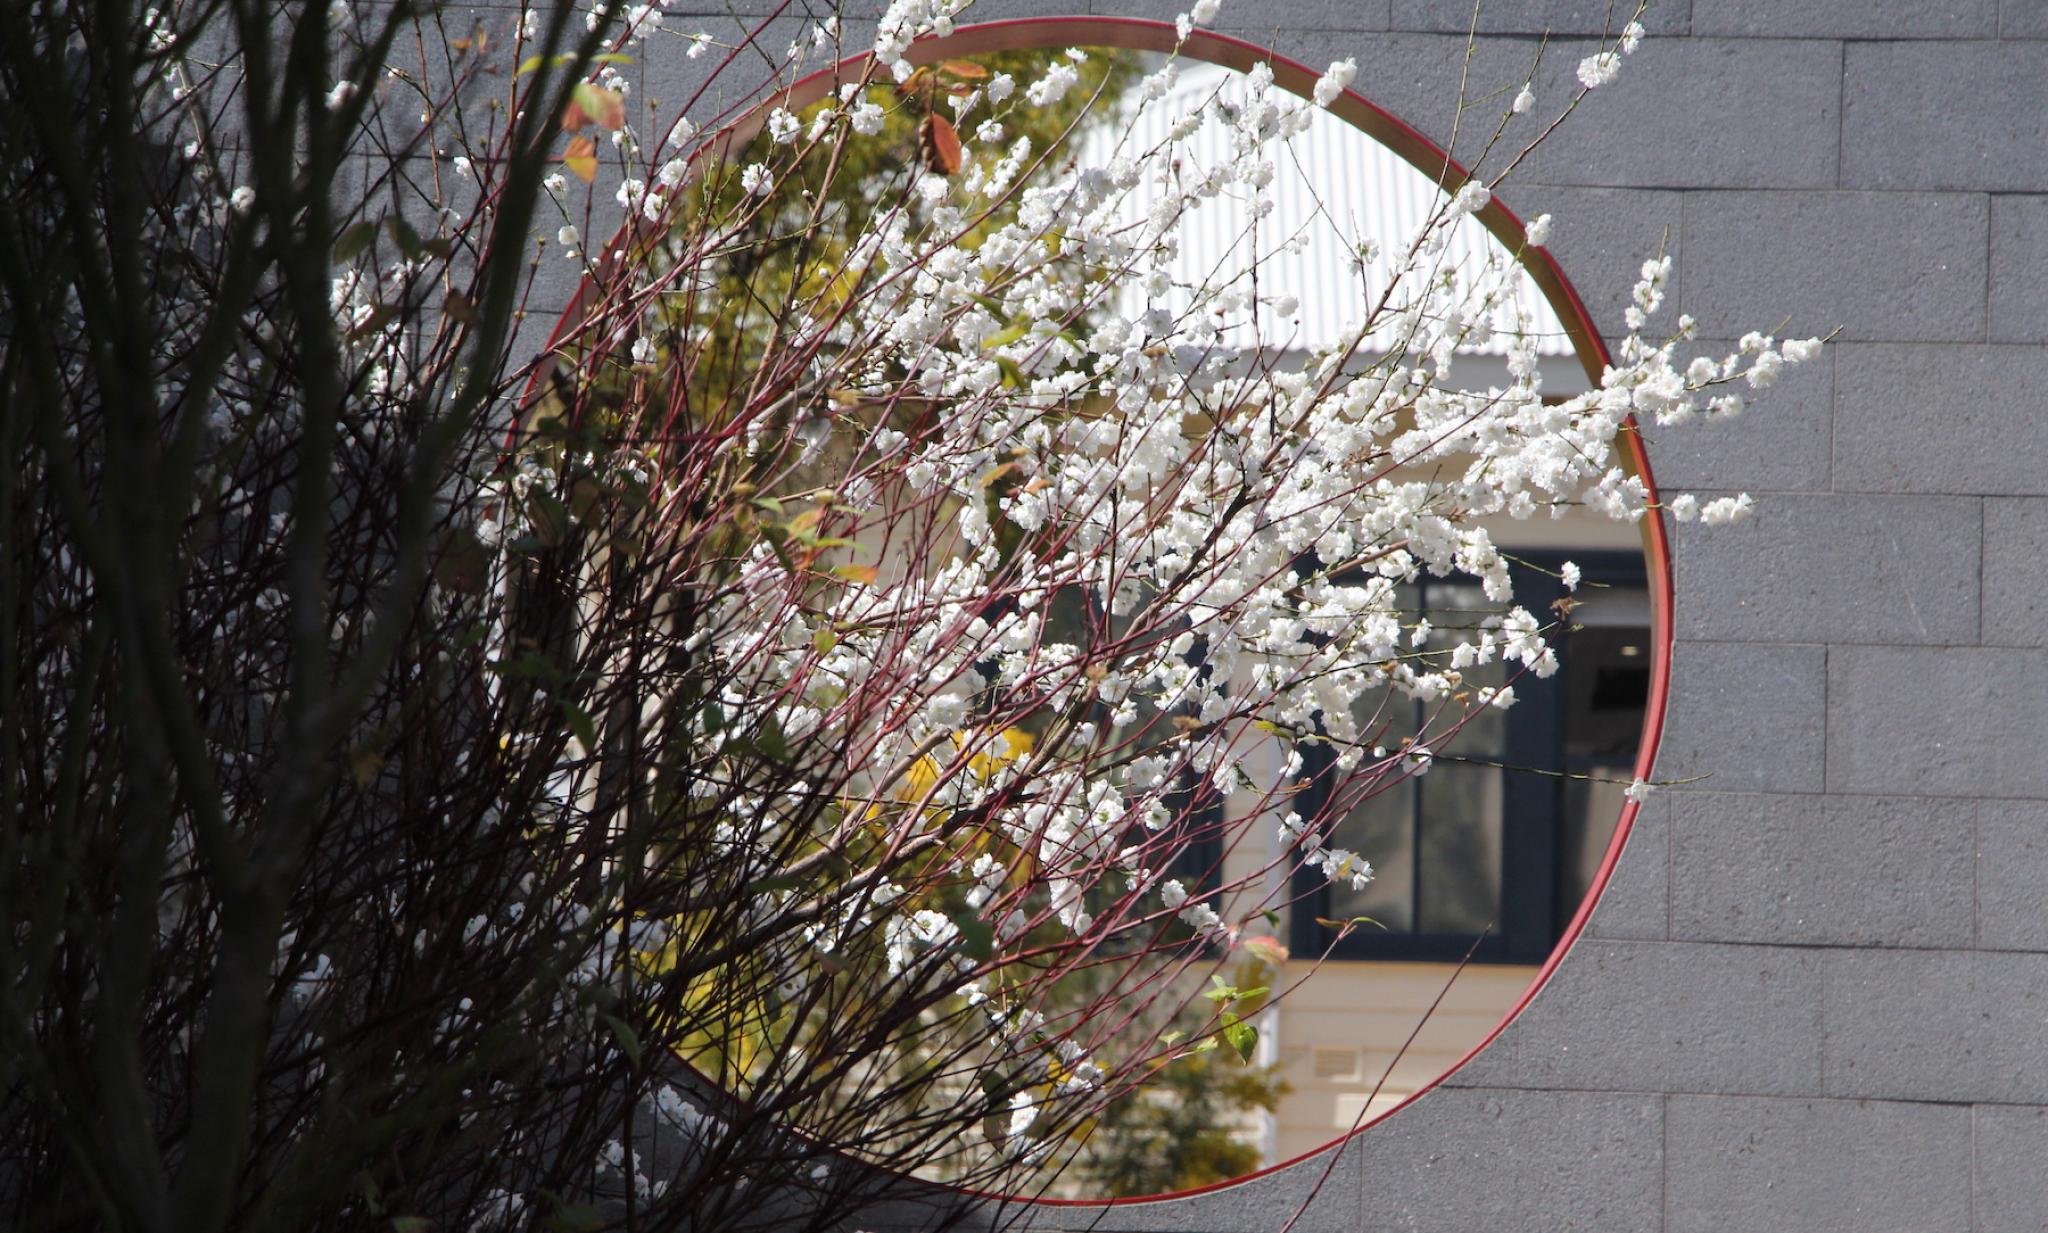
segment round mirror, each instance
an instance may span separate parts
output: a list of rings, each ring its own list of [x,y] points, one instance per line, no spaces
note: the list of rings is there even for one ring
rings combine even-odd
[[[800,806],[745,796],[781,862],[754,884],[764,915],[813,913],[754,957],[721,956],[705,978],[706,1024],[678,1054],[763,1116],[892,1167],[978,1189],[1069,1200],[1160,1195],[1237,1179],[1328,1145],[1425,1090],[1491,1038],[1569,945],[1617,854],[1656,735],[1668,634],[1662,554],[1638,441],[1583,394],[1606,357],[1560,275],[1487,190],[1343,84],[1226,38],[1141,21],[1076,20],[996,24],[909,46],[890,72],[861,59],[790,89],[646,197],[643,257],[655,269],[633,381],[654,382],[751,512],[729,529],[733,618],[698,644],[734,650],[714,710],[720,726],[766,696],[777,718],[747,748],[781,766],[814,749]],[[719,815],[720,843],[765,844]]]

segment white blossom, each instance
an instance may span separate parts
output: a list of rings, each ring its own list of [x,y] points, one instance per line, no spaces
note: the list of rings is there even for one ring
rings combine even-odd
[[[1036,107],[1046,107],[1060,101],[1079,80],[1078,72],[1070,64],[1059,60],[1049,65],[1042,76],[1026,89],[1026,100]]]
[[[1754,509],[1754,500],[1747,493],[1715,499],[1699,507],[1699,519],[1705,525],[1712,526],[1733,524],[1747,518]]]
[[[1590,90],[1612,83],[1619,75],[1621,55],[1614,51],[1604,51],[1582,59],[1577,67],[1576,76],[1584,87]]]
[[[1338,98],[1355,77],[1357,72],[1357,61],[1353,57],[1337,62],[1333,62],[1315,84],[1313,94],[1316,105],[1327,108]]]

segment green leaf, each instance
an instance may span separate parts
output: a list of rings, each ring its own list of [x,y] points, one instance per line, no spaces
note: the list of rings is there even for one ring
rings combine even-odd
[[[566,505],[554,496],[535,488],[528,493],[530,522],[533,535],[543,546],[552,547],[560,545],[567,537],[571,527],[570,513]]]
[[[390,234],[405,256],[412,257],[418,254],[421,243],[420,235],[400,217],[393,215],[385,218],[384,223]]]
[[[344,230],[334,245],[334,259],[340,263],[348,263],[364,251],[374,239],[378,226],[376,222],[366,220],[357,222]]]
[[[549,67],[562,67],[574,64],[577,58],[572,52],[548,57],[534,55],[521,62],[517,69],[517,75],[524,75],[536,71],[545,64]],[[590,56],[590,63],[612,63],[629,64],[633,62],[631,56],[623,53],[603,53]]]
[[[586,751],[594,753],[597,747],[596,729],[593,718],[580,707],[564,700],[561,705],[564,716],[572,735],[580,741]]]
[[[371,336],[379,331],[400,313],[399,305],[387,302],[380,302],[374,305],[369,315],[349,332],[350,339],[359,339]]]
[[[490,551],[473,532],[465,528],[454,528],[442,538],[432,564],[432,574],[436,583],[447,589],[466,594],[480,594],[489,579]]]
[[[789,752],[785,736],[778,721],[771,716],[763,721],[754,738],[754,744],[766,756],[773,761],[780,763],[788,760]]]
[[[1257,1029],[1250,1024],[1239,1020],[1232,1019],[1227,1021],[1222,1031],[1223,1036],[1244,1063],[1249,1064],[1257,1045],[1258,1037]]]
[[[539,653],[530,651],[513,660],[500,660],[491,665],[491,670],[508,679],[537,679],[551,682],[559,679],[561,674],[559,669],[551,659]]]
[[[626,1022],[614,1015],[607,1013],[602,1016],[621,1048],[635,1067],[641,1066],[642,1048],[638,1035]]]
[[[752,734],[730,736],[723,747],[726,751],[757,754],[773,763],[786,763],[790,757],[786,738],[777,721],[772,716],[763,720]]]
[[[429,1233],[433,1224],[428,1218],[417,1216],[392,1217],[390,1223],[393,1233]]]
[[[570,1203],[552,1192],[544,1191],[544,1195],[550,1200],[550,1209],[544,1221],[544,1227],[554,1233],[595,1233],[606,1225],[601,1211],[591,1205]]]
[[[972,914],[963,912],[951,918],[960,936],[958,949],[965,956],[977,962],[986,962],[994,952],[995,936],[993,927]]]
[[[763,878],[749,885],[748,892],[751,897],[783,891],[801,889],[805,884],[803,879],[795,875],[781,874]]]

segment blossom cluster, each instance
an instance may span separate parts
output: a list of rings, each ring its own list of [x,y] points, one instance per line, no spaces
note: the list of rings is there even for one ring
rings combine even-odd
[[[1751,336],[1734,355],[1680,361],[1691,323],[1651,340],[1671,262],[1645,264],[1615,361],[1593,389],[1558,399],[1545,392],[1532,318],[1517,306],[1518,255],[1503,250],[1476,272],[1445,263],[1450,230],[1492,206],[1492,184],[1461,184],[1398,252],[1353,236],[1352,250],[1378,259],[1339,344],[1297,355],[1271,326],[1293,303],[1257,287],[1255,267],[1190,282],[1174,266],[1183,229],[1202,211],[1262,218],[1287,151],[1356,74],[1354,62],[1333,63],[1305,101],[1280,91],[1266,65],[1180,117],[1163,143],[1110,140],[1108,158],[1076,159],[1027,135],[1028,117],[1073,97],[1097,51],[1049,53],[1032,76],[912,62],[915,39],[951,30],[953,6],[898,0],[884,16],[873,52],[889,83],[850,82],[809,112],[767,109],[760,140],[722,151],[730,196],[680,148],[658,194],[633,177],[618,184],[648,258],[623,273],[615,345],[641,370],[710,373],[709,354],[765,330],[773,343],[703,420],[688,459],[642,442],[656,519],[701,520],[705,483],[739,488],[719,555],[693,567],[687,682],[709,682],[720,728],[786,750],[796,777],[773,794],[752,791],[730,741],[702,741],[690,770],[738,867],[773,877],[795,832],[824,852],[881,843],[874,871],[760,898],[751,923],[769,933],[786,917],[815,954],[838,954],[872,934],[889,977],[927,980],[978,1013],[997,1039],[1046,1050],[1048,1074],[1074,1074],[1087,1016],[1050,1034],[1045,989],[1004,983],[1004,956],[1047,945],[1087,948],[1171,921],[1193,945],[1230,947],[1274,900],[1269,873],[1302,864],[1357,886],[1371,878],[1370,857],[1326,842],[1333,818],[1293,810],[1302,762],[1270,750],[1322,746],[1354,799],[1424,773],[1477,714],[1514,705],[1514,679],[1557,671],[1553,621],[1518,605],[1492,526],[1580,511],[1632,522],[1656,508],[1624,458],[1628,425],[1737,414],[1736,384],[1762,388],[1819,344]],[[1189,784],[1231,804],[1223,835],[1273,834],[1284,857],[1199,891],[1168,871],[1190,847]],[[818,257],[744,293],[779,308],[755,326],[729,317],[736,237],[815,231],[823,217],[834,231]],[[924,152],[821,213],[818,162],[888,140],[896,122],[916,122]],[[1400,607],[1402,584],[1455,574],[1476,578],[1492,608],[1433,642]],[[1505,334],[1508,383],[1475,390],[1452,378],[1459,353]],[[1635,24],[1579,72],[1587,88],[1606,83],[1643,36]],[[1375,698],[1426,706],[1425,732],[1394,744]],[[1180,63],[1169,58],[1130,85],[1141,106],[1171,99]],[[1751,502],[1679,498],[1674,516],[1732,522]],[[1206,124],[1229,132],[1221,161],[1193,163],[1189,138]],[[936,117],[967,131],[957,168],[934,154]],[[992,938],[991,958],[968,953],[969,922]],[[1217,13],[1207,0],[1181,21],[1182,36]],[[1495,665],[1508,683],[1475,689],[1474,670]],[[918,879],[890,862],[917,852]]]

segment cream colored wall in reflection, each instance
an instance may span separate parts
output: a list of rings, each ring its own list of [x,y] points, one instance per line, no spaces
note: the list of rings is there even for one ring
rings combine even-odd
[[[1270,1012],[1267,1028],[1276,1041],[1275,1056],[1291,1089],[1273,1116],[1267,1163],[1276,1163],[1319,1148],[1393,1106],[1446,1071],[1484,1038],[1523,994],[1539,970],[1532,966],[1472,965],[1459,972],[1455,964],[1392,962],[1331,961],[1318,968],[1305,960],[1286,964],[1286,983],[1296,987]],[[1411,1032],[1415,1041],[1402,1051]]]

